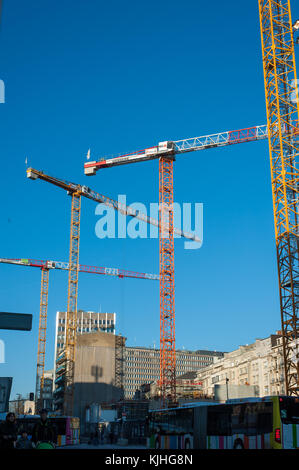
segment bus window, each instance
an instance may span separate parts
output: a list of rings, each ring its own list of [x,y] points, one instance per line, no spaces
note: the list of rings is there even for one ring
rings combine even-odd
[[[273,431],[273,403],[271,402],[266,402],[262,403],[258,403],[258,411],[257,430],[257,434],[265,434],[269,433]]]
[[[247,426],[245,420],[245,405],[243,404],[239,404],[237,405],[233,405],[232,410],[231,424],[232,426],[232,434],[245,434],[247,431]]]
[[[257,433],[258,412],[258,407],[259,403],[251,403],[246,405],[245,414],[245,422],[247,425],[247,435],[256,435]]]
[[[170,410],[168,413],[168,426],[167,431],[165,428],[165,432],[166,431],[170,433],[174,433],[176,430],[177,429],[176,424],[176,412]]]
[[[169,430],[168,417],[168,413],[164,411],[154,412],[154,419],[152,425],[152,430],[156,433],[166,434]]]
[[[177,432],[182,434],[189,433],[193,433],[193,410],[194,409],[191,408],[187,409],[178,409],[175,411],[176,417],[176,430]]]
[[[224,435],[231,435],[231,408],[226,405],[224,406],[219,405],[214,407],[212,406],[207,408],[207,435],[211,436]]]
[[[281,421],[285,424],[299,424],[299,398],[293,397],[282,397],[279,399],[280,409]]]
[[[263,434],[268,433],[272,431],[272,409],[273,407],[272,402],[258,402],[254,403],[250,403],[246,405],[245,415],[245,421],[247,424],[247,435],[252,435]]]
[[[233,405],[232,420],[232,434],[239,434],[254,435],[263,434],[271,432],[272,428],[272,406],[273,406],[271,402],[256,402],[252,403]]]

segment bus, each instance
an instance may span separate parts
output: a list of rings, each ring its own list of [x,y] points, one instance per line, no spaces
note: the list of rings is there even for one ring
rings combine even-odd
[[[68,445],[72,445],[79,444],[80,428],[80,422],[79,418],[73,417],[69,417],[59,416],[51,417],[51,415],[48,419],[55,426],[57,433],[57,447]],[[27,431],[29,439],[31,439],[34,426],[40,420],[40,416],[36,415],[21,415],[17,417],[17,423],[18,429],[23,429]]]
[[[176,408],[149,411],[148,422],[149,428],[147,442],[147,448],[164,449],[299,449],[299,398],[287,396],[270,396],[262,398],[250,398],[227,400],[225,404],[215,403],[200,403],[186,404]]]

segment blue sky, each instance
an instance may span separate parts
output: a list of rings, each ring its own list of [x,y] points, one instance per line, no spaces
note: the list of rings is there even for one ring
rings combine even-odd
[[[25,173],[25,157],[31,166],[58,177],[83,184],[116,199],[119,194],[126,194],[128,203],[139,201],[147,205],[158,200],[158,161],[104,170],[91,178],[84,177],[83,166],[88,147],[95,157],[126,152],[154,145],[163,140],[174,140],[266,123],[257,2],[221,2],[185,1],[103,2],[92,0],[30,1],[12,0],[4,2],[1,28],[0,77],[5,82],[6,102],[0,105],[1,134],[0,143],[1,160],[0,257],[68,260],[70,213],[70,199],[64,192],[41,181],[27,180]],[[184,240],[175,240],[176,334],[178,348],[229,351],[275,332],[280,328],[280,321],[269,162],[267,141],[251,143],[179,156],[175,164],[175,202],[201,202],[204,206],[204,243],[200,250],[184,250]],[[79,308],[117,313],[118,331],[127,336],[127,345],[150,346],[159,344],[159,282],[101,277],[83,274],[79,278]],[[1,311],[33,313],[33,328],[31,332],[0,332],[6,348],[6,363],[0,365],[0,375],[14,377],[13,394],[34,391],[37,344],[40,283],[40,271],[36,269],[0,265]],[[158,240],[98,239],[95,234],[96,216],[94,202],[82,200],[80,263],[116,267],[145,272],[159,273]],[[55,271],[50,273],[46,369],[53,366],[55,313],[65,309],[67,300],[67,273]],[[293,4],[293,18],[299,18],[299,7]]]

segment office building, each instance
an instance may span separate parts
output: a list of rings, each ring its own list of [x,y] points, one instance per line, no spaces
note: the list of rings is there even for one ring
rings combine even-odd
[[[159,349],[155,349],[139,347],[126,347],[124,353],[125,362],[124,371],[124,394],[126,398],[133,398],[137,389],[138,391],[142,384],[154,382],[158,380],[160,376],[160,353]],[[214,359],[223,357],[223,352],[199,350],[196,351],[176,350],[176,372],[177,376],[184,374],[190,371],[196,371],[213,363]]]
[[[91,333],[98,332],[104,332],[111,333],[115,334],[116,320],[116,313],[105,313],[79,310],[77,313],[77,334]],[[56,327],[55,350],[55,361],[57,356],[61,353],[65,344],[65,338],[66,332],[65,328],[66,318],[66,312],[57,312],[56,319]]]

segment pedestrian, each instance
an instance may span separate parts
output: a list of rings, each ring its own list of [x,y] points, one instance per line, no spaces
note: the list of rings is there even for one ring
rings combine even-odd
[[[28,438],[28,434],[26,430],[27,429],[22,429],[18,432],[22,435],[21,436],[16,443],[16,448],[19,449],[31,449],[35,448],[35,446],[33,442]]]
[[[32,440],[35,444],[37,448],[55,448],[57,440],[56,429],[54,425],[50,421],[48,417],[48,413],[46,409],[42,409],[40,413],[40,419],[34,427],[32,435]]]
[[[104,433],[104,428],[102,427],[100,431],[100,441],[102,445],[104,442],[104,437],[105,431]]]
[[[92,440],[93,440],[94,435],[91,431],[90,436],[90,438],[88,442],[88,445],[91,445],[92,444]]]
[[[99,444],[98,431],[96,428],[92,441],[92,444],[96,446],[100,445]]]
[[[17,429],[16,418],[14,413],[11,412],[6,415],[6,420],[0,424],[0,448],[3,449],[13,449],[15,448],[15,444],[17,440],[17,433],[18,435]]]

